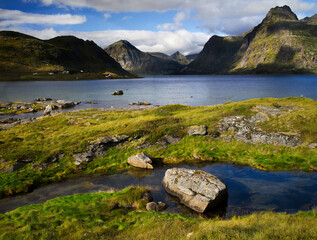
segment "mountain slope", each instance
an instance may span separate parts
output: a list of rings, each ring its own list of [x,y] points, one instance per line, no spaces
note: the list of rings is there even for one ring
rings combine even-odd
[[[212,36],[209,40],[205,45],[203,49],[199,54],[196,59],[183,69],[181,70],[180,74],[216,74],[225,73],[229,70],[231,65],[233,61],[234,56],[240,47],[242,43],[242,37],[226,37]]]
[[[66,70],[72,72],[77,72],[81,71],[99,73],[108,71],[120,75],[126,75],[131,76],[131,74],[121,68],[121,66],[98,46],[93,41],[85,41],[72,36],[64,36],[58,37],[48,40],[42,40],[21,33],[8,31],[0,31],[0,71],[6,73],[20,73],[54,71],[62,71]]]
[[[308,73],[317,73],[317,31],[316,16],[299,20],[288,6],[272,8],[261,23],[253,29],[245,34],[234,37],[223,37],[213,36],[205,45],[202,51],[195,60],[183,69],[180,73],[185,74],[277,74]]]
[[[105,48],[105,51],[118,62],[119,62],[122,67],[127,70],[135,74],[170,74],[174,72],[179,71],[183,66],[177,62],[171,59],[166,55],[158,53],[146,53],[141,51],[127,41],[125,40],[121,40]]]

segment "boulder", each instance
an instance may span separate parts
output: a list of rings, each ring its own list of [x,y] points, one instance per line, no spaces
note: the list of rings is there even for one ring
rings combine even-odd
[[[75,106],[75,103],[70,101],[60,100],[56,100],[56,103],[55,103],[58,108],[70,108]]]
[[[146,153],[144,152],[141,153],[136,155],[137,156],[132,156],[128,158],[128,164],[135,167],[149,169],[153,169],[151,157]]]
[[[51,114],[53,110],[53,106],[51,105],[47,105],[45,108],[44,112],[44,116],[48,115],[52,115]]]
[[[189,127],[188,131],[188,135],[200,135],[202,136],[207,134],[207,127],[204,125],[195,125],[190,127]]]
[[[123,95],[124,94],[122,90],[118,90],[114,92],[113,91],[112,95]]]
[[[222,201],[226,201],[228,196],[227,192],[227,188],[224,182],[219,178],[211,174],[201,171],[197,170],[193,170],[182,168],[173,168],[167,170],[163,179],[162,183],[166,191],[170,194],[178,197],[183,204],[196,211],[202,213],[207,211],[215,206]]]

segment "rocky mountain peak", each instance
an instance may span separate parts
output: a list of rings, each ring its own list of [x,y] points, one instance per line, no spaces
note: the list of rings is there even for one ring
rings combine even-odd
[[[273,21],[290,20],[298,20],[298,19],[295,13],[293,13],[290,7],[286,5],[282,6],[284,7],[279,7],[271,8],[270,10],[264,19],[263,22]]]

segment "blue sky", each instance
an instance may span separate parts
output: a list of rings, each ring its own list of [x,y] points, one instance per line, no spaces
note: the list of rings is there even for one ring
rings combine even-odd
[[[126,39],[143,51],[158,51],[171,54],[177,50],[185,54],[199,52],[208,39],[213,35],[237,35],[250,29],[260,23],[271,7],[289,5],[299,18],[312,15],[317,13],[317,0],[191,0],[8,0],[0,0],[0,30],[13,30],[23,32],[44,39],[48,39],[60,35],[74,35],[80,38],[93,40],[102,47],[109,45],[118,40]]]

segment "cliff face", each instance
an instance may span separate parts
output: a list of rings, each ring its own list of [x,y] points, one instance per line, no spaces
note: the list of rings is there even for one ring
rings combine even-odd
[[[179,71],[183,66],[166,55],[158,53],[146,53],[141,51],[125,40],[121,40],[105,48],[105,51],[119,63],[125,69],[135,74],[170,74],[174,72]]]
[[[317,32],[316,15],[299,21],[297,17],[287,5],[283,7],[276,7],[271,9],[261,23],[252,30],[243,36],[229,37],[223,37],[213,36],[206,44],[204,48],[195,61],[194,61],[181,71],[181,73],[188,74],[245,74],[254,74],[258,73],[265,74],[281,74],[304,73],[317,73]]]
[[[58,37],[48,40],[41,40],[21,33],[8,31],[2,31],[0,34],[0,70],[5,73],[19,73],[50,71],[66,71],[78,72],[82,70],[86,72],[92,72],[99,73],[109,71],[121,75],[130,75],[130,73],[122,69],[120,65],[98,46],[92,41],[85,41],[72,36],[64,36]]]

